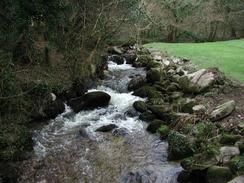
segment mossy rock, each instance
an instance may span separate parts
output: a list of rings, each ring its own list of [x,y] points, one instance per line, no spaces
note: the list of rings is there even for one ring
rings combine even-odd
[[[174,131],[170,133],[168,137],[169,149],[168,147],[169,155],[169,159],[172,160],[178,160],[186,158],[192,156],[193,154],[192,144],[190,140],[184,135]]]
[[[243,155],[241,156],[237,156],[231,159],[230,163],[229,164],[231,171],[239,174],[243,174],[244,172],[244,157]]]
[[[161,105],[165,104],[164,100],[161,98],[149,98],[147,102],[146,101],[147,105],[153,106],[151,105]]]
[[[134,95],[144,98],[146,97],[151,98],[161,98],[163,97],[161,92],[157,91],[154,87],[148,86],[144,86],[134,91],[133,95]]]
[[[150,70],[147,72],[147,74],[146,78],[149,83],[152,83],[159,82],[163,80],[164,77],[165,79],[165,73],[163,72],[164,71],[158,68],[154,68]]]
[[[138,89],[143,86],[146,85],[146,78],[142,76],[141,76],[139,77],[138,77],[131,79],[128,85],[128,90],[130,91]]]
[[[143,112],[147,111],[147,106],[145,102],[143,101],[136,101],[135,103],[134,101],[133,107],[139,112]]]
[[[149,70],[153,68],[157,68],[161,66],[161,64],[157,62],[153,61],[150,61],[147,65],[147,70]]]
[[[142,112],[144,113],[140,114],[139,119],[146,122],[152,122],[155,118],[156,120],[156,116],[150,112],[149,111],[145,111],[147,112]]]
[[[162,139],[163,139],[167,138],[170,132],[170,128],[166,125],[161,125],[159,129],[157,129],[157,131]]]
[[[170,120],[170,116],[171,106],[166,104],[162,105],[156,105],[148,106],[148,109],[160,119],[163,120],[168,120],[166,121]]]
[[[160,120],[154,120],[148,125],[147,130],[148,131],[152,133],[156,133],[159,128],[164,124],[165,124],[165,122]]]
[[[153,59],[150,54],[145,54],[143,55],[138,55],[138,58],[136,62],[138,63],[143,67],[147,67],[148,63],[150,63]]]
[[[220,143],[226,145],[233,145],[239,140],[240,140],[241,137],[237,135],[225,134],[223,134],[220,139]]]
[[[225,183],[231,180],[233,176],[231,170],[227,167],[215,166],[211,166],[213,167],[208,168],[206,178],[208,183]]]

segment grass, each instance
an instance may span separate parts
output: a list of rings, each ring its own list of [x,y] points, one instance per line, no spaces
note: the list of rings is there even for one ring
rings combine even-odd
[[[195,64],[202,68],[213,67],[218,67],[222,71],[228,75],[240,81],[244,81],[244,39],[236,40],[216,42],[206,43],[150,43],[145,45],[145,47],[150,48],[157,49],[166,52],[170,55],[189,58]]]

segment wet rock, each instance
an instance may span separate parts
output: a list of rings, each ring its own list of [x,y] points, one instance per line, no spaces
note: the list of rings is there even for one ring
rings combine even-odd
[[[75,111],[73,112],[78,112],[82,110],[91,110],[100,107],[104,107],[108,105],[111,98],[111,96],[104,92],[97,91],[95,92],[91,92],[86,94],[81,97],[72,99],[68,102],[68,105]]]
[[[88,132],[87,132],[85,128],[81,128],[79,131],[79,136],[80,136],[84,138],[89,138]]]
[[[125,136],[129,134],[129,131],[125,128],[117,128],[113,130],[112,133],[113,136]]]
[[[123,53],[122,49],[119,48],[115,46],[108,48],[108,52],[112,54],[119,54],[119,55]]]
[[[208,183],[223,183],[227,182],[231,180],[233,175],[232,174],[229,168],[227,167],[213,166],[209,168],[208,167],[207,173],[207,177],[206,175],[207,179],[206,177]]]
[[[129,109],[126,113],[125,111],[125,115],[129,116],[130,117],[135,117],[139,115],[137,111],[133,108]]]
[[[143,101],[138,101],[134,102],[133,106],[137,111],[142,112],[148,111],[147,110],[147,106],[145,102]]]
[[[116,128],[118,128],[118,126],[114,124],[110,124],[108,125],[107,125],[100,127],[94,131],[98,132],[109,132]]]
[[[184,135],[177,132],[171,132],[168,137],[169,148],[168,149],[169,153],[169,157],[167,157],[171,160],[179,160],[193,155],[192,145],[189,139]]]
[[[139,119],[146,122],[150,122],[154,120],[155,118],[156,120],[156,116],[150,112],[149,111],[145,111],[147,112],[142,112],[144,113],[140,114]]]
[[[140,77],[133,78],[129,83],[128,86],[128,90],[131,91],[136,90],[145,85],[146,85],[146,78],[144,76],[140,76]]]
[[[231,171],[239,174],[244,174],[244,157],[243,155],[241,156],[237,156],[231,159],[230,164],[229,162],[229,166],[231,170]]]
[[[124,64],[124,60],[125,61],[123,57],[118,55],[112,55],[110,58],[110,60],[118,64],[119,65]]]
[[[234,100],[230,100],[232,101],[229,101],[221,105],[216,107],[212,113],[211,112],[210,117],[211,121],[217,121],[222,119],[230,115],[235,109],[236,104]]]
[[[243,183],[244,181],[244,175],[240,175],[242,176],[239,176],[228,182],[229,183]]]
[[[44,113],[45,113],[48,119],[52,119],[54,118],[59,114],[63,113],[65,109],[65,107],[64,103],[60,100],[57,100],[53,101],[45,110],[44,108]]]
[[[160,120],[153,120],[148,126],[146,130],[152,133],[156,133],[159,128],[166,123]]]
[[[128,53],[130,54],[127,53],[122,56],[127,60],[125,61],[129,64],[133,64],[136,60],[137,59],[137,55],[134,53]]]
[[[238,135],[224,134],[220,137],[220,142],[221,144],[230,145],[234,145],[239,139],[240,141],[241,136]]]
[[[219,154],[217,158],[219,162],[225,164],[229,162],[231,158],[235,156],[240,155],[240,151],[238,147],[237,147],[223,146],[225,147],[221,147],[220,150]]]

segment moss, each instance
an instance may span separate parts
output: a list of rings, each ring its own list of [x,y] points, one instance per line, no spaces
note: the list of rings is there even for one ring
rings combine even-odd
[[[146,122],[150,122],[154,120],[155,118],[156,120],[156,116],[150,112],[149,111],[145,111],[147,112],[142,112],[144,113],[140,114],[139,119],[145,121]]]
[[[163,138],[167,138],[167,136],[168,136],[170,132],[170,128],[169,127],[165,125],[161,125],[159,129],[158,128],[157,132],[161,137],[161,138],[165,139]]]
[[[193,155],[193,152],[192,145],[189,139],[185,136],[177,132],[173,132],[175,131],[171,132],[170,133],[168,137],[169,149],[168,147],[169,155],[169,159],[172,160],[179,160]]]
[[[148,86],[144,86],[134,91],[134,95],[139,96],[145,98],[143,97],[156,98],[161,98],[163,97],[161,93],[162,92],[157,91],[154,87]]]
[[[147,110],[147,106],[145,102],[141,101],[138,101],[134,102],[133,106],[137,111],[141,112],[145,112]]]
[[[9,124],[2,124],[0,128],[0,159],[4,161],[13,160],[18,160],[20,157],[22,152],[24,152],[26,150],[31,150],[32,148],[32,143],[31,134],[27,128],[25,126],[13,123]]]
[[[244,172],[244,156],[237,156],[233,158],[232,158],[230,162],[230,169],[234,172],[239,174],[243,174]]]
[[[208,167],[207,174],[207,179],[208,183],[220,183],[227,182],[231,180],[233,175],[232,174],[229,168],[227,167],[213,166],[209,168]]]

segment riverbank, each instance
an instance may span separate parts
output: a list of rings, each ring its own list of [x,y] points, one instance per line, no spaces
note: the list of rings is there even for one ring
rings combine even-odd
[[[244,82],[244,56],[243,52],[244,48],[244,39],[235,40],[215,42],[197,43],[152,43],[144,45],[148,48],[152,48],[157,49],[168,54],[180,57],[184,57],[189,59],[195,64],[202,68],[214,67],[218,67],[221,71],[234,78],[234,79]]]

